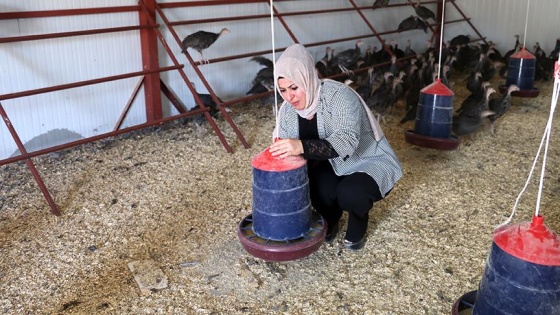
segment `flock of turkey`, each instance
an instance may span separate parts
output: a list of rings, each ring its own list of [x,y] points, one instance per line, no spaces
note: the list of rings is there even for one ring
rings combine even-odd
[[[426,49],[420,53],[412,50],[410,39],[404,49],[399,48],[395,41],[383,45],[381,49],[372,46],[364,47],[363,40],[357,40],[354,47],[338,52],[330,47],[326,47],[324,56],[317,61],[316,67],[321,77],[335,79],[348,84],[358,92],[380,122],[386,124],[385,116],[393,112],[398,103],[404,103],[405,113],[400,120],[400,124],[415,120],[417,107],[421,91],[425,87],[438,80],[453,91],[454,83],[450,79],[457,75],[468,76],[466,87],[470,93],[465,99],[459,101],[455,100],[458,105],[453,117],[452,126],[453,133],[457,136],[463,136],[476,132],[487,120],[491,124],[490,131],[494,133],[494,122],[506,113],[511,103],[511,93],[520,89],[513,84],[501,95],[496,95],[496,89],[491,86],[490,81],[496,76],[506,79],[510,56],[524,48],[519,41],[519,35],[515,35],[515,43],[510,51],[503,54],[498,51],[493,42],[473,43],[469,35],[459,35],[444,43],[441,50],[435,48],[435,43],[429,42]],[[273,74],[274,61],[257,55],[250,60],[263,66],[257,73],[252,81],[252,88],[245,94],[260,94],[274,89]],[[537,41],[531,52],[536,57],[535,80],[551,79],[555,61],[558,57],[558,47],[547,56]],[[200,52],[201,63],[205,62],[202,51],[212,45],[220,36],[229,32],[227,28],[218,33],[200,31],[187,36],[183,41],[183,52],[190,48]],[[417,14],[406,19],[399,24],[398,32],[420,28],[426,30],[428,18],[435,20],[435,14],[418,2],[409,1]],[[386,6],[389,1],[376,0],[373,5],[373,9]],[[210,99],[205,105],[215,110],[217,105]]]

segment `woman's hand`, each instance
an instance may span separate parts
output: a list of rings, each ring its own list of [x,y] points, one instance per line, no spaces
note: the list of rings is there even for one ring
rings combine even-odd
[[[298,155],[303,154],[303,146],[301,140],[297,139],[279,139],[274,142],[269,148],[270,153],[273,157],[284,158],[290,156],[294,156]]]

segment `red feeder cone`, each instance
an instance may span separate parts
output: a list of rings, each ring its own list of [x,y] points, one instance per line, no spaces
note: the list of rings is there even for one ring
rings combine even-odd
[[[468,293],[453,305],[453,315],[466,308],[472,302],[472,315],[481,315],[492,314],[499,315],[514,314],[518,315],[541,314],[560,314],[560,238],[543,224],[543,216],[535,216],[531,223],[526,222],[521,224],[504,226],[495,230],[491,252],[487,260],[485,270],[478,291]]]

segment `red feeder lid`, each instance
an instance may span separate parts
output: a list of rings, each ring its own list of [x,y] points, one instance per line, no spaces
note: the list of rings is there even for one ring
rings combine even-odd
[[[536,59],[534,55],[528,51],[523,47],[521,50],[514,54],[510,56],[510,58],[521,59]]]
[[[560,240],[557,234],[550,230],[547,226],[543,224],[544,218],[541,216],[534,216],[532,223],[526,222],[515,225],[509,225],[498,228],[494,232],[494,242],[504,251],[513,256],[526,261],[537,264],[551,266],[560,266]]]
[[[447,86],[442,83],[440,79],[436,79],[436,81],[429,85],[425,87],[421,90],[421,93],[428,94],[446,96],[454,96],[454,94]]]
[[[279,172],[284,171],[288,171],[296,169],[306,164],[307,162],[303,157],[299,156],[292,156],[285,158],[281,158],[273,157],[270,152],[268,148],[267,148],[252,158],[251,163],[253,167],[261,170]]]

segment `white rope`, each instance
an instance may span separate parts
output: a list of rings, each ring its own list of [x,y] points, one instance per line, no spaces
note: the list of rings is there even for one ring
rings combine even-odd
[[[558,101],[560,80],[558,73],[558,60],[555,67],[555,78],[552,97],[551,104],[551,108],[550,112],[549,117],[545,131],[546,137],[546,142],[545,149],[543,157],[543,161],[541,169],[541,173],[539,185],[535,215],[538,216],[539,214],[541,197],[542,195],[542,190],[544,182],[544,174],[545,170],[550,137],[554,115],[555,109]]]
[[[274,1],[270,0],[270,12],[271,34],[272,57],[273,65],[273,69],[275,69],[275,64],[276,60],[275,53],[275,40],[274,17]],[[278,138],[279,134],[279,126],[278,113],[279,107],[278,109],[277,90],[277,82],[273,78],[274,96],[274,103],[273,107],[275,116],[276,134],[274,135],[272,140],[274,141],[274,138]]]
[[[527,4],[526,17],[525,26],[523,42],[523,48],[525,48],[525,41],[527,37],[527,31],[528,19],[530,3],[532,1],[528,0]]]
[[[505,222],[501,223],[498,227],[508,224],[512,219],[515,214],[520,198],[525,191],[529,183],[544,144],[544,152],[539,184],[536,206],[535,216],[538,216],[540,211],[540,204],[544,180],[544,175],[551,131],[552,129],[552,124],[556,107],[558,101],[560,89],[560,56],[555,65],[553,93],[552,94],[551,107],[548,121],[536,155],[524,186],[517,198],[510,216]]]
[[[440,75],[442,67],[441,68],[441,63],[443,39],[444,18],[445,16],[445,0],[443,0],[442,12],[441,17],[440,35],[439,48],[438,67],[437,77],[438,81],[440,79]]]

